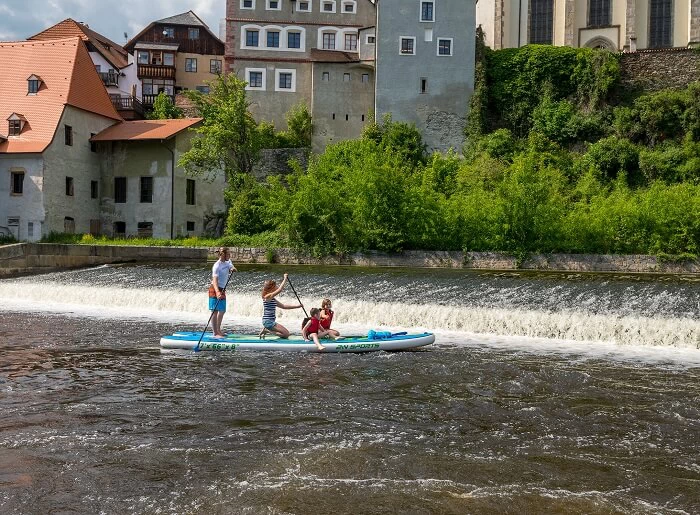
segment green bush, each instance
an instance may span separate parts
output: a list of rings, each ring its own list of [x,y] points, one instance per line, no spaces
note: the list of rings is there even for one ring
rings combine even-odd
[[[586,153],[582,156],[581,161],[585,169],[595,171],[603,181],[612,181],[617,179],[620,174],[624,174],[633,183],[640,182],[639,171],[639,148],[628,140],[611,136],[600,140],[590,145]]]

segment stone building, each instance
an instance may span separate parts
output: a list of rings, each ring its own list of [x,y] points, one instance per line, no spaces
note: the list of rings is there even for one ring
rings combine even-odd
[[[80,37],[87,47],[91,58],[100,77],[115,107],[121,116],[127,120],[142,119],[144,114],[141,102],[141,83],[137,76],[137,71],[133,54],[129,53],[121,46],[89,28],[86,24],[69,19],[60,22],[27,39],[40,40],[44,41],[72,37]]]
[[[147,109],[151,107],[158,94],[164,92],[174,101],[176,93],[189,89],[209,92],[208,83],[216,78],[223,70],[225,45],[193,11],[184,13],[152,22],[123,47],[136,56],[137,74],[142,86],[142,102]]]
[[[271,121],[280,129],[286,128],[285,114],[295,103],[304,102],[311,110],[314,125],[313,146],[316,152],[335,141],[357,137],[373,115],[392,114],[394,120],[412,122],[421,130],[429,147],[439,149],[462,146],[462,130],[473,85],[474,49],[474,3],[470,0],[337,0],[227,0],[226,68],[246,81],[251,110],[256,119]]]
[[[484,29],[487,45],[494,49],[518,47],[531,43],[551,44],[563,46],[605,48],[614,51],[633,51],[647,49],[694,46],[700,44],[700,0],[480,0],[477,5],[476,23]]]

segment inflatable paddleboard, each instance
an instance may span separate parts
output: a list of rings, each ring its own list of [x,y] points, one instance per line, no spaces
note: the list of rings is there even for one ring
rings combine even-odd
[[[411,334],[368,331],[368,336],[352,336],[335,339],[321,339],[321,343],[326,349],[322,351],[318,350],[313,341],[305,340],[300,336],[291,336],[288,340],[269,335],[262,339],[255,335],[243,335],[229,334],[222,338],[214,338],[208,332],[197,346],[202,332],[180,332],[161,337],[160,344],[161,348],[175,350],[235,352],[239,351],[282,351],[305,352],[342,353],[353,353],[379,351],[394,351],[407,350],[425,346],[434,343],[436,337],[431,333]]]

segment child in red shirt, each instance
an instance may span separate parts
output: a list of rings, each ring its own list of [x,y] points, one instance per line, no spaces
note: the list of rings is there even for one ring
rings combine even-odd
[[[330,328],[334,314],[333,310],[331,309],[332,305],[330,299],[326,298],[322,300],[320,316],[320,324],[327,334],[335,338],[339,337],[340,335],[339,331]]]
[[[310,311],[310,318],[302,329],[302,335],[306,341],[307,340],[311,339],[319,350],[323,350],[326,348],[319,342],[319,338],[324,336],[328,333],[321,327],[320,313],[320,309],[316,308],[312,308]]]

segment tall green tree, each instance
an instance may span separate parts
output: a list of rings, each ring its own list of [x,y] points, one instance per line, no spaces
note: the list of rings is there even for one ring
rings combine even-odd
[[[174,119],[183,118],[184,116],[183,110],[174,104],[170,96],[165,94],[165,93],[161,91],[154,101],[153,105],[153,109],[147,116],[148,119]]]
[[[212,175],[219,171],[223,171],[230,186],[236,188],[242,184],[244,176],[251,173],[260,150],[260,141],[256,123],[248,109],[249,105],[245,90],[246,83],[234,74],[225,74],[210,83],[210,94],[203,94],[197,91],[187,91],[186,94],[193,103],[205,122],[194,130],[197,134],[192,143],[191,149],[180,156],[179,165],[190,175]]]

